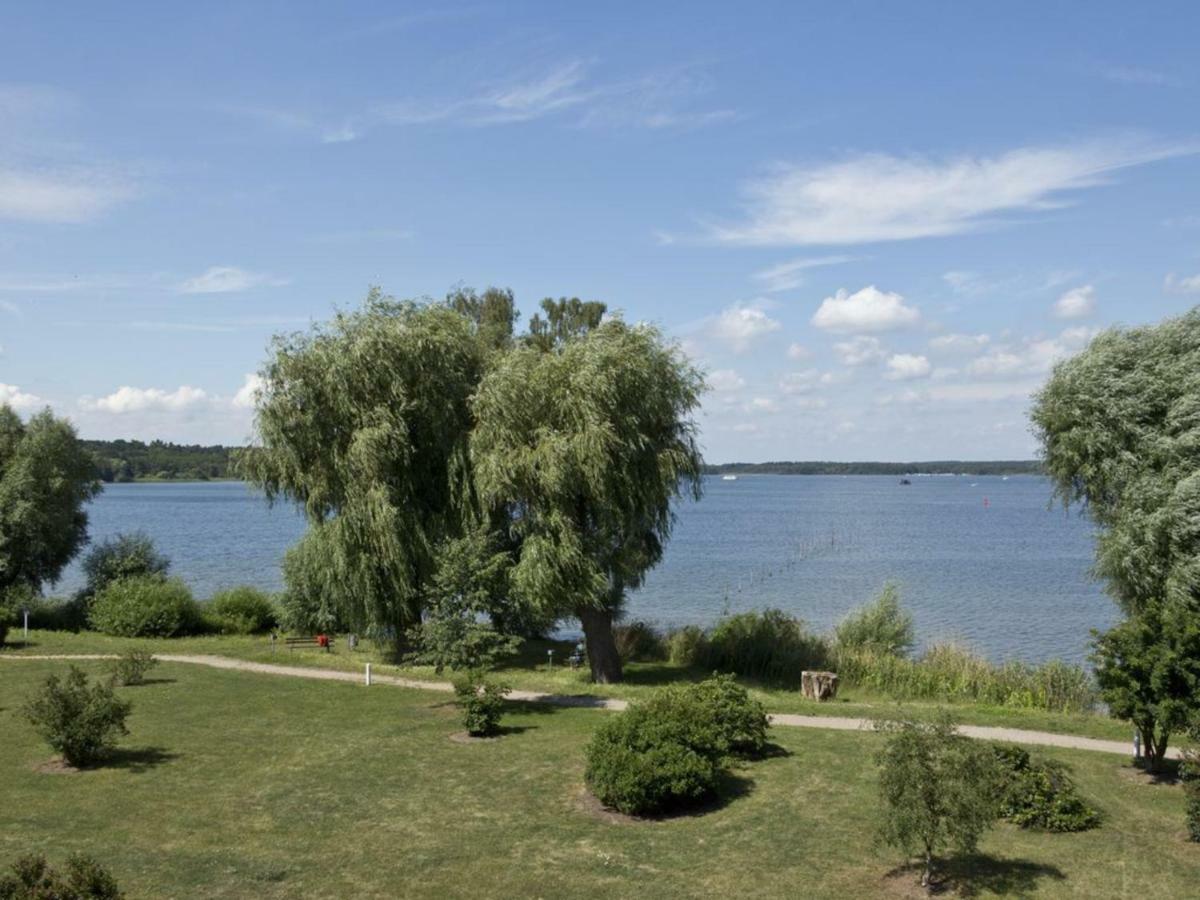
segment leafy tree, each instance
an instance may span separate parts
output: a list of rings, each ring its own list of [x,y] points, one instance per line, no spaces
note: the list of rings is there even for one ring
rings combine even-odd
[[[48,409],[34,416],[25,424],[9,406],[0,404],[0,597],[21,585],[37,592],[45,582],[53,582],[86,541],[88,517],[84,505],[100,491],[93,457],[83,448],[72,426],[65,419],[56,419]]]
[[[533,315],[529,322],[527,341],[531,345],[543,350],[550,350],[563,345],[569,340],[584,336],[599,327],[607,310],[606,304],[598,301],[582,301],[577,298],[561,298],[557,301],[546,297],[541,304],[542,313]]]
[[[672,501],[686,490],[699,496],[702,465],[691,418],[704,385],[700,373],[653,328],[612,319],[568,337],[549,350],[532,343],[504,355],[484,377],[473,405],[477,421],[471,444],[477,486],[483,506],[506,506],[505,529],[517,549],[511,584],[522,599],[550,615],[577,615],[583,627],[593,679],[604,683],[621,679],[621,662],[611,628],[627,594],[660,559],[673,522]],[[556,335],[573,328],[569,303],[565,319],[552,326]]]
[[[473,288],[461,287],[450,293],[446,299],[446,305],[473,323],[478,337],[487,350],[496,351],[507,349],[512,344],[516,320],[518,315],[512,290],[490,287],[478,294]]]
[[[262,487],[270,499],[285,498],[300,504],[312,525],[304,553],[326,571],[325,587],[332,605],[351,626],[371,635],[401,641],[408,628],[418,623],[441,543],[462,534],[473,518],[475,507],[467,442],[472,423],[469,400],[481,378],[484,353],[470,320],[445,305],[392,301],[373,289],[360,311],[338,313],[330,323],[316,326],[310,331],[276,338],[270,360],[261,373],[263,385],[257,405],[255,446],[239,462],[248,479]]]
[[[881,840],[910,856],[919,855],[922,860],[921,886],[932,889],[935,858],[949,851],[973,853],[981,836],[998,817],[999,772],[994,754],[988,747],[957,734],[950,716],[943,714],[933,722],[878,722],[876,727],[889,735],[877,757],[880,773],[881,818],[879,827]]]
[[[170,559],[156,549],[151,538],[142,531],[128,534],[119,534],[94,546],[84,558],[82,566],[86,583],[82,593],[87,597],[93,597],[113,582],[125,578],[144,576],[166,577],[170,567]]]
[[[1116,715],[1131,716],[1143,733],[1151,765],[1159,765],[1170,735],[1192,711],[1200,710],[1200,655],[1195,652],[1200,616],[1200,308],[1155,326],[1127,330],[1113,329],[1098,336],[1085,351],[1059,365],[1036,399],[1032,418],[1042,445],[1045,466],[1063,503],[1082,501],[1100,528],[1095,569],[1128,619],[1097,642],[1097,659],[1104,696]]]

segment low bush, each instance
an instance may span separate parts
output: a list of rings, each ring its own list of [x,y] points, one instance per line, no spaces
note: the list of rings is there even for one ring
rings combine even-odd
[[[124,897],[112,875],[94,859],[81,855],[73,855],[67,861],[64,872],[60,873],[52,868],[42,854],[32,854],[19,858],[10,868],[10,873],[0,876],[0,900],[120,900]]]
[[[699,666],[707,658],[708,648],[707,636],[701,627],[693,625],[688,625],[668,633],[666,640],[668,659],[675,665],[690,667]]]
[[[457,703],[462,713],[464,725],[469,735],[479,737],[498,735],[500,719],[503,711],[504,699],[510,690],[509,686],[490,679],[477,671],[467,673],[456,678],[453,683]]]
[[[143,684],[148,671],[159,663],[149,651],[133,649],[127,652],[113,661],[110,666],[110,674],[114,684],[122,686],[133,686]]]
[[[802,670],[828,668],[831,657],[829,645],[824,638],[809,631],[801,620],[776,609],[760,612],[746,612],[722,618],[707,636],[700,664],[707,670],[725,672],[756,678],[768,682],[798,686]]]
[[[835,629],[835,640],[839,650],[865,650],[898,656],[907,655],[916,643],[912,616],[900,607],[898,588],[889,583],[874,601],[848,614]]]
[[[16,624],[17,618],[15,612],[9,607],[0,602],[0,646],[4,645],[9,631],[12,626]]]
[[[1200,720],[1189,727],[1188,735],[1192,743],[1184,749],[1181,770],[1182,785],[1185,797],[1185,820],[1189,840],[1200,843]]]
[[[89,598],[95,596],[111,583],[124,579],[142,576],[166,576],[170,566],[169,558],[157,551],[150,536],[140,532],[119,534],[96,545],[83,560],[82,566],[87,583],[81,594]]]
[[[29,625],[30,629],[77,632],[87,627],[87,600],[80,595],[69,599],[63,599],[39,597],[33,598],[28,605],[29,613]]]
[[[255,587],[241,586],[220,591],[211,598],[207,610],[218,630],[224,634],[257,634],[270,631],[278,625],[278,618],[276,609],[269,595]]]
[[[602,724],[587,747],[586,780],[594,795],[606,805],[631,815],[658,814],[705,799],[715,793],[728,758],[732,755],[754,755],[765,748],[767,720],[761,705],[751,699],[730,675],[691,685],[666,687]]]
[[[668,648],[662,636],[650,625],[642,621],[617,624],[613,630],[617,649],[623,663],[634,661],[660,661],[668,658]]]
[[[89,616],[92,627],[106,634],[127,637],[171,637],[195,632],[201,628],[201,615],[189,589],[180,578],[165,579],[158,576],[138,576],[115,581],[107,585],[93,600]]]
[[[72,665],[64,679],[49,675],[40,693],[29,700],[24,709],[25,716],[53,749],[61,754],[67,763],[77,767],[94,763],[103,757],[115,743],[116,738],[128,733],[124,723],[131,709],[130,703],[116,697],[112,684],[100,682],[91,684],[84,672]]]
[[[1096,827],[1101,821],[1100,813],[1081,798],[1065,764],[1052,760],[1033,758],[1027,750],[1013,745],[998,745],[993,748],[999,765],[1001,782],[1000,791],[1000,816],[1021,827],[1041,829],[1054,832],[1078,832]]]

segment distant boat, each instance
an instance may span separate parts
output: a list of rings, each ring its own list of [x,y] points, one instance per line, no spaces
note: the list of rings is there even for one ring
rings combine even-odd
[[[899,482],[900,485],[911,485],[912,483],[910,479],[906,477],[902,477]]]
[[[721,477],[723,481],[737,481],[737,476],[732,474],[727,474]]]

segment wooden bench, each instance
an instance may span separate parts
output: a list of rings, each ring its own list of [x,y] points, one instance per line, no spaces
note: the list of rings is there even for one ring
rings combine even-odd
[[[317,637],[286,637],[283,642],[289,651],[297,647],[321,647]],[[333,645],[334,639],[329,636],[327,645],[324,648],[328,653]]]

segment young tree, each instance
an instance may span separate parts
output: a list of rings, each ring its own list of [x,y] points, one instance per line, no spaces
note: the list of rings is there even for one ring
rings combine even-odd
[[[1154,326],[1103,332],[1080,354],[1059,364],[1036,400],[1032,418],[1042,445],[1045,466],[1063,503],[1082,501],[1100,527],[1095,570],[1127,617],[1127,622],[1099,640],[1096,651],[1105,698],[1116,714],[1136,716],[1138,729],[1146,729],[1151,764],[1158,765],[1170,734],[1188,714],[1200,709],[1200,654],[1194,653],[1194,636],[1200,625],[1200,308],[1185,315]]]
[[[277,337],[265,368],[256,413],[256,443],[240,462],[244,473],[273,499],[283,497],[301,505],[312,526],[305,540],[305,569],[317,562],[326,574],[322,582],[341,617],[366,633],[402,642],[407,629],[418,623],[441,543],[460,535],[476,514],[467,439],[473,423],[468,401],[481,379],[484,353],[471,320],[445,305],[393,301],[373,290],[361,310],[339,314],[328,324],[315,326],[310,333]]]
[[[956,734],[953,721],[945,713],[933,722],[880,722],[875,726],[889,736],[877,757],[880,773],[881,818],[879,835],[885,843],[922,860],[921,885],[931,890],[935,859],[950,849],[960,853],[973,853],[981,836],[998,818],[999,771],[991,748]]]
[[[506,508],[505,527],[517,551],[511,582],[521,599],[554,616],[575,615],[582,622],[593,679],[604,683],[621,679],[621,665],[611,628],[628,590],[639,585],[647,571],[659,561],[673,522],[672,501],[686,491],[699,495],[702,465],[692,417],[704,385],[700,373],[652,327],[611,320],[576,331],[561,321],[548,332],[563,338],[548,348],[533,341],[506,354],[484,378],[473,404],[477,422],[470,446],[482,503]]]
[[[88,517],[84,505],[100,491],[94,458],[79,441],[73,427],[65,419],[56,419],[49,410],[36,414],[25,424],[8,405],[0,405],[0,602],[11,589],[23,588],[37,592],[45,582],[53,582],[86,541]]]
[[[99,681],[92,685],[83,671],[72,664],[63,680],[54,675],[48,676],[40,693],[29,700],[24,709],[25,716],[53,749],[61,753],[66,762],[74,766],[84,766],[96,762],[112,749],[118,736],[128,733],[125,723],[132,704],[117,698],[111,683]]]
[[[82,594],[88,598],[94,597],[112,582],[125,578],[144,576],[166,576],[170,568],[170,560],[158,551],[150,537],[141,531],[127,534],[119,534],[94,546],[84,558],[82,566],[86,581]]]

